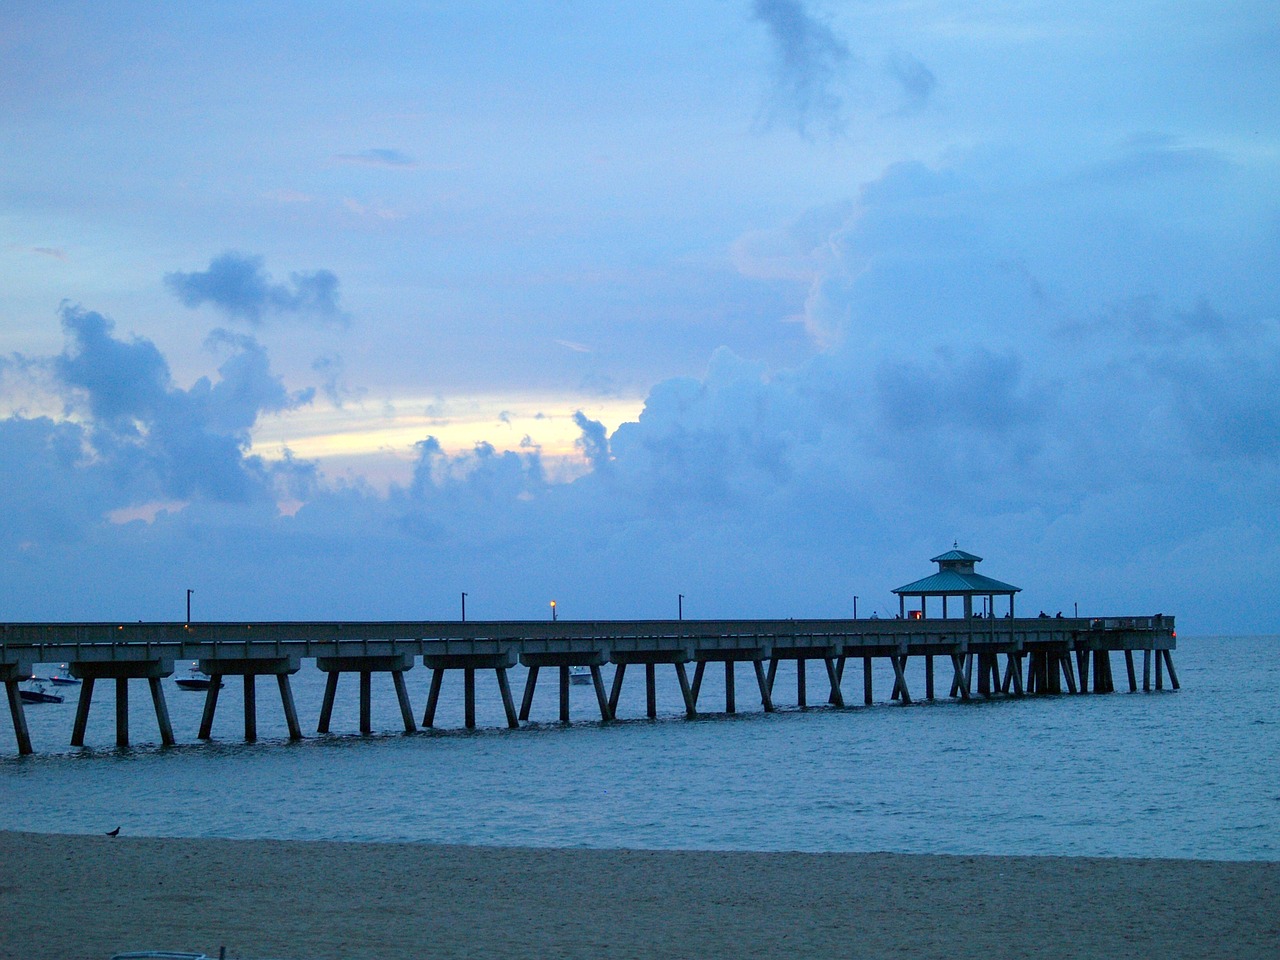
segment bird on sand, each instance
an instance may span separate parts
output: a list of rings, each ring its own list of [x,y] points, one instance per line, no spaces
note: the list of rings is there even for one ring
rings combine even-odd
[[[116,837],[120,832],[121,828],[118,826],[112,830],[107,832],[106,835],[112,837]]]

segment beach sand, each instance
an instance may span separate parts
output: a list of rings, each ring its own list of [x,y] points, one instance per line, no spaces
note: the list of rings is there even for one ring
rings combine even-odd
[[[1073,858],[514,849],[431,845],[41,835],[0,831],[0,958],[105,960],[115,951],[153,949],[217,952],[225,945],[227,958],[513,958],[735,958],[1044,957],[1275,958],[1280,956],[1280,863]]]

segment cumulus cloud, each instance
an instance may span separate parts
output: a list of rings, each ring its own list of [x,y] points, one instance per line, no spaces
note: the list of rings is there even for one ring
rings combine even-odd
[[[766,112],[771,120],[782,120],[806,137],[816,124],[833,133],[841,132],[843,99],[836,91],[840,72],[851,59],[849,48],[828,26],[811,15],[800,0],[753,0],[752,17],[765,25],[772,42],[775,59],[772,95]]]
[[[229,317],[257,326],[270,317],[292,316],[321,322],[346,323],[348,319],[339,306],[339,280],[330,270],[291,273],[289,283],[276,283],[266,271],[264,258],[229,251],[213,259],[205,271],[167,273],[164,278],[165,285],[186,306],[193,308],[209,303]]]
[[[288,394],[279,378],[271,373],[264,349],[251,338],[216,330],[208,346],[226,355],[215,382],[203,376],[185,391],[173,384],[167,362],[151,341],[136,337],[125,340],[114,336],[114,323],[99,313],[65,303],[60,314],[68,345],[51,363],[55,378],[65,397],[67,412],[74,417],[87,462],[109,475],[125,505],[156,499],[210,498],[215,501],[237,502],[269,496],[269,470],[259,459],[245,455],[250,443],[249,431],[262,413],[277,412],[311,402],[311,390]]]

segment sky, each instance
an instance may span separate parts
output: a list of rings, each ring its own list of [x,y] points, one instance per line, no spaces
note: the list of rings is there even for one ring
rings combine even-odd
[[[897,613],[893,588],[924,576],[953,544],[985,558],[978,571],[1020,586],[1020,612],[1178,616],[1180,634],[1280,633],[1280,25],[1264,2],[818,2],[751,0],[625,5],[577,3],[14,3],[0,21],[0,621],[154,619],[201,619],[456,618],[464,591],[470,619],[561,618],[644,618],[689,617],[832,617]]]

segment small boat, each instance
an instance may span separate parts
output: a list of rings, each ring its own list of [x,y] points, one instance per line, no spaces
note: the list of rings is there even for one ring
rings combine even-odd
[[[64,663],[59,665],[58,670],[47,679],[55,685],[79,685],[81,680],[71,675],[68,670],[68,665]]]
[[[46,692],[43,679],[34,677],[24,682],[26,686],[19,685],[19,694],[22,701],[28,703],[64,703],[64,698],[59,695]]]
[[[190,690],[208,690],[212,684],[212,679],[206,674],[201,671],[197,662],[193,662],[188,676],[176,678],[175,682],[180,688]],[[223,684],[220,680],[217,687],[221,688]]]
[[[590,684],[592,681],[592,677],[589,666],[575,666],[570,668],[570,683],[580,685]]]

